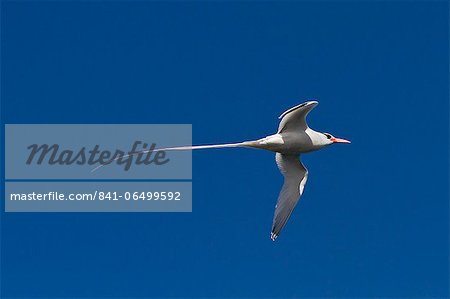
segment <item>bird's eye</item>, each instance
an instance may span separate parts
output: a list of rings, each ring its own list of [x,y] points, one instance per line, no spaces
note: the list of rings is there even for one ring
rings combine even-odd
[[[328,139],[332,138],[332,136],[331,135],[327,133],[323,133],[327,138]]]

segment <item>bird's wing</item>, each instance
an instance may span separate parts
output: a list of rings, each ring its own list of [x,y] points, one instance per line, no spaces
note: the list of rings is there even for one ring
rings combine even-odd
[[[308,171],[301,162],[298,155],[288,155],[276,153],[276,162],[280,171],[284,177],[284,183],[279,195],[275,210],[271,234],[271,239],[274,241],[278,236],[283,228],[286,224],[299,199],[303,192],[304,187],[306,183],[308,175]]]
[[[305,130],[308,126],[306,122],[306,115],[319,103],[316,101],[309,101],[291,108],[283,113],[278,119],[281,119],[278,130],[278,133],[286,132],[287,131],[294,130],[298,132],[300,130]]]

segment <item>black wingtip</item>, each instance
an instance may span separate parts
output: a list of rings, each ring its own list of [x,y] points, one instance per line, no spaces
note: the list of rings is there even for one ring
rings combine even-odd
[[[312,100],[308,100],[308,101],[293,107],[287,110],[281,114],[278,118],[278,119],[282,119],[284,116],[293,111],[297,109],[301,108],[305,106],[312,105],[317,105],[318,103],[318,101],[314,99],[310,99]]]
[[[270,237],[272,241],[275,241],[277,239],[278,235],[276,233],[272,232],[271,233],[271,237]]]

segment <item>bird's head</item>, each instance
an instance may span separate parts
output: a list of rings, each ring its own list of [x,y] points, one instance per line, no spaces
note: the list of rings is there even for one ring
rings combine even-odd
[[[328,133],[322,133],[322,138],[325,145],[329,145],[335,143],[351,143],[350,141],[343,139],[335,137],[332,135]]]

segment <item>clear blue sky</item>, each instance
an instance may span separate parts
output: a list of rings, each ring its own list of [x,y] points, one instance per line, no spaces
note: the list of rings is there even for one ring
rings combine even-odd
[[[321,103],[309,116],[310,127],[352,140],[352,145],[338,145],[302,157],[310,173],[304,196],[277,242],[269,239],[274,206],[282,181],[270,152],[243,149],[194,152],[193,157],[193,213],[1,213],[2,253],[2,296],[27,296],[220,297],[448,297],[449,218],[448,41],[448,2],[389,1],[341,2],[224,2],[220,1],[170,2],[80,1],[60,2],[3,1],[1,14],[2,56],[2,123],[193,123],[193,143],[231,142],[261,137],[276,131],[280,112],[313,97]]]

